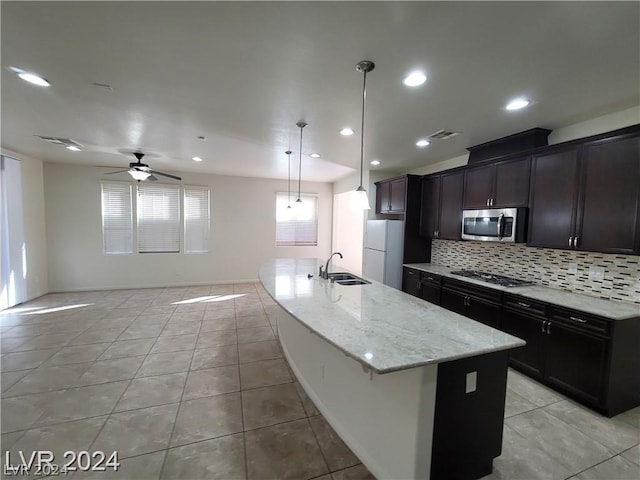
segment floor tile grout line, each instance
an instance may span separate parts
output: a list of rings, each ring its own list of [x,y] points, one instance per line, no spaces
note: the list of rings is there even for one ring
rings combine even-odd
[[[98,433],[94,438],[89,447],[86,451],[91,451],[91,449],[102,432],[113,414],[117,406],[124,396],[131,385],[137,374],[144,364],[149,354],[148,352],[144,357],[142,361],[134,373],[132,378],[131,378],[116,402],[115,401],[114,405],[100,429]],[[185,380],[186,383],[186,377]]]
[[[327,472],[323,474],[330,474],[332,471],[324,451],[316,433],[310,421],[308,416],[305,417],[306,422],[310,429],[315,440],[326,467],[327,467]],[[303,406],[303,410],[304,412],[304,408]]]
[[[556,415],[551,411],[546,411],[544,412],[550,415],[579,432],[591,440],[597,443],[613,453],[612,457],[621,454],[621,452],[617,452],[609,446],[604,444],[599,440],[595,438],[589,433],[580,428],[576,425],[567,423],[567,421]],[[636,428],[636,429],[640,435],[640,428]],[[559,403],[558,401],[554,403]]]
[[[246,437],[245,432],[246,432],[244,404],[243,401],[243,393],[242,378],[240,370],[240,344],[236,341],[236,349],[238,361],[237,365],[238,373],[239,386],[240,390],[239,394],[240,398],[240,405],[241,419],[242,431],[243,453],[244,468],[245,478],[248,478],[249,474],[248,465],[248,455]],[[234,315],[234,320],[236,327],[236,340],[237,338],[237,312]],[[235,311],[235,300],[234,302],[234,313]]]
[[[189,378],[191,369],[190,368],[192,364],[196,349],[194,348],[191,355],[191,359],[189,363],[189,369],[185,377],[180,398],[174,419],[171,431],[167,441],[167,452],[163,459],[158,479],[162,477],[169,453],[168,450],[170,448],[173,438],[178,419],[182,406],[184,400],[184,396]],[[202,328],[202,324],[203,320],[200,321],[200,327],[196,339],[196,345]]]

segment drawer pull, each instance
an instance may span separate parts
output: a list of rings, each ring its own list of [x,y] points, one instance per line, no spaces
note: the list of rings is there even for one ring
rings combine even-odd
[[[543,321],[541,327],[542,334],[543,333],[545,333],[545,327],[547,322],[545,321]]]
[[[426,277],[428,281],[429,280],[433,280],[433,277],[428,277],[430,276]]]
[[[587,320],[582,319],[577,317],[572,316],[568,318],[570,319],[570,320],[585,324],[586,322],[587,324]]]
[[[518,305],[526,308],[531,308],[531,305],[523,302],[517,302]]]

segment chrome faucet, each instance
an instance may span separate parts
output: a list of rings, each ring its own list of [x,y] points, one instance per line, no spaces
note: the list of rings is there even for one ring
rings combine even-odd
[[[329,275],[328,270],[329,264],[334,255],[339,255],[341,259],[344,256],[339,252],[335,252],[331,254],[331,255],[328,259],[323,270],[322,266],[320,266],[319,276],[322,278],[327,279],[329,278]]]

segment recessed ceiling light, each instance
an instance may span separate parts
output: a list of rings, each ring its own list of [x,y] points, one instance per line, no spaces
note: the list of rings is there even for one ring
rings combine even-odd
[[[348,127],[345,127],[339,131],[340,134],[344,136],[350,136],[354,134],[355,132],[352,128]]]
[[[403,83],[407,86],[411,87],[415,87],[421,85],[425,82],[427,78],[425,74],[421,71],[413,71],[404,78]]]
[[[524,98],[518,98],[511,101],[507,104],[505,108],[508,110],[516,110],[521,109],[529,105],[530,101]]]
[[[373,160],[369,163],[372,165],[377,166],[381,164],[382,163],[378,160]]]
[[[311,156],[309,157],[316,158],[320,158],[321,155],[317,153],[313,153],[309,155]]]
[[[196,156],[191,158],[193,159],[192,160],[196,162],[201,162],[204,160],[200,157]]]
[[[428,140],[424,139],[421,139],[416,142],[416,146],[422,148],[427,146],[431,144],[430,143]]]
[[[47,87],[51,85],[50,82],[36,74],[28,72],[16,67],[10,67],[11,70],[19,76],[23,80],[35,85],[40,86]]]
[[[81,149],[79,147],[72,145],[65,147],[69,150],[74,151],[81,151]]]

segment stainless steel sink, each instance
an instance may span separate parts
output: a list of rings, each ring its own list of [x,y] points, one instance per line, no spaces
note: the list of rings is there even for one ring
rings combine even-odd
[[[363,279],[352,274],[344,272],[335,272],[328,275],[329,279],[341,285],[361,285],[370,284],[370,282]]]

